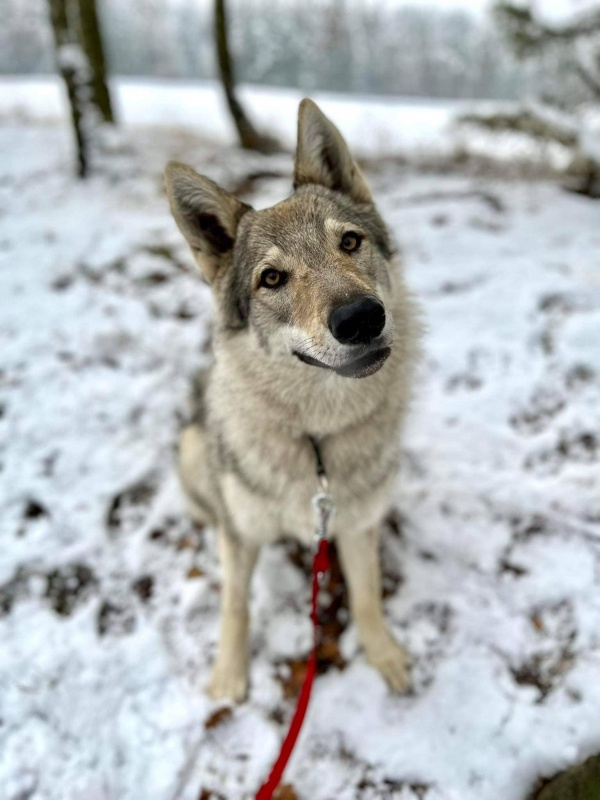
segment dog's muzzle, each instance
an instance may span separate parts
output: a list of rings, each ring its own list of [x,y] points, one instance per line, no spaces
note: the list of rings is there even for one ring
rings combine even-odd
[[[386,321],[386,313],[383,304],[376,297],[362,296],[350,302],[336,307],[330,315],[328,326],[333,337],[341,344],[347,346],[348,360],[340,365],[331,365],[305,353],[294,351],[294,355],[307,364],[331,370],[343,377],[360,378],[371,376],[381,368],[391,353],[391,347],[386,344],[383,337],[377,342],[385,327]]]
[[[364,378],[374,374],[381,368],[391,353],[391,347],[387,346],[385,347],[371,350],[360,357],[341,365],[336,366],[330,365],[311,356],[295,351],[293,353],[299,360],[309,365],[318,367],[330,370],[343,377],[358,378]]]

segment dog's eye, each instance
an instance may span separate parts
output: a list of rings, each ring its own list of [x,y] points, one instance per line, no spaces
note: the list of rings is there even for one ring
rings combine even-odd
[[[362,237],[357,233],[353,231],[349,231],[344,234],[341,241],[341,247],[345,252],[350,253],[355,251],[359,249],[362,239]]]
[[[287,273],[270,268],[263,271],[261,275],[260,282],[260,286],[270,289],[274,289],[283,285],[287,279]]]

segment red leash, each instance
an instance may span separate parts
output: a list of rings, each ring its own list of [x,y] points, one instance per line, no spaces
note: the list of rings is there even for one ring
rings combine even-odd
[[[274,765],[268,778],[255,796],[255,800],[270,800],[278,786],[285,768],[293,751],[305,717],[317,668],[317,649],[319,641],[318,602],[319,587],[324,575],[329,569],[330,565],[328,549],[328,542],[326,538],[320,538],[313,558],[312,587],[311,616],[313,628],[313,647],[307,665],[307,670],[298,699],[296,708],[287,734],[281,747],[280,753]]]

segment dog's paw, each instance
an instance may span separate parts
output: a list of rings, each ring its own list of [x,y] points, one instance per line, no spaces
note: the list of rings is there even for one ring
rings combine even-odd
[[[246,698],[248,686],[247,672],[245,667],[240,668],[239,666],[223,665],[218,662],[214,666],[210,682],[207,687],[207,692],[213,699],[220,700],[228,700],[237,703],[241,702]]]
[[[377,669],[393,691],[399,693],[407,692],[411,688],[410,659],[406,652],[386,630],[377,640],[365,648],[365,652],[368,662]]]

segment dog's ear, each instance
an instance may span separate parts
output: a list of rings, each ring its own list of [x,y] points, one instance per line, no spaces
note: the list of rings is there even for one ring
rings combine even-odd
[[[176,162],[170,162],[165,169],[165,182],[172,213],[178,226],[191,248],[204,276],[209,283],[213,280],[219,268],[231,254],[240,219],[251,207],[241,202],[209,179],[200,175],[190,167]]]
[[[359,203],[372,203],[371,194],[365,179],[356,163],[352,158],[346,143],[335,125],[326,117],[312,100],[305,98],[300,103],[298,117],[298,136],[294,176],[294,189],[306,184],[319,184],[335,191],[343,192]]]

